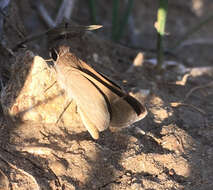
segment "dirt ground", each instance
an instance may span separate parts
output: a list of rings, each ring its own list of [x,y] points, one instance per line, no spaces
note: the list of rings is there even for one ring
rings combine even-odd
[[[149,1],[137,1],[132,14],[135,19],[136,42],[130,38],[127,31],[121,43],[142,48],[130,48],[111,42],[108,38],[110,28],[102,29],[95,34],[87,33],[81,38],[73,39],[70,43],[71,50],[97,70],[107,75],[129,92],[148,92],[145,102],[148,112],[147,117],[131,126],[119,131],[107,130],[101,133],[101,137],[97,140],[93,140],[81,122],[80,116],[76,113],[70,118],[71,126],[66,126],[40,122],[13,122],[9,116],[5,115],[1,107],[0,114],[0,190],[7,186],[14,190],[40,189],[45,190],[71,190],[78,189],[121,190],[119,189],[136,190],[179,190],[183,189],[192,190],[213,190],[213,80],[212,64],[213,56],[211,48],[212,44],[193,44],[195,39],[212,39],[212,32],[213,28],[210,23],[190,38],[193,45],[185,46],[176,52],[176,56],[167,56],[166,61],[170,60],[180,65],[167,67],[161,74],[156,74],[150,60],[156,57],[155,52],[151,51],[155,46],[155,35],[153,27],[155,12],[149,10],[156,10],[157,4],[152,5]],[[211,1],[182,1],[171,4],[167,29],[171,34],[166,41],[168,48],[173,46],[173,41],[177,39],[207,13],[213,6]],[[25,33],[34,31],[36,27],[42,30],[42,24],[36,21],[29,32],[30,19],[34,19],[36,14],[26,1],[14,1],[10,10],[9,24],[5,22],[5,40],[11,49],[20,39],[16,29]],[[18,68],[22,68],[23,59],[30,50],[46,59],[48,54],[45,44],[42,40],[29,43],[27,48],[20,49],[13,55],[6,49],[1,46],[0,57],[0,72],[3,85],[1,89],[1,97],[11,81],[15,81],[20,71],[14,72],[14,64],[21,64]],[[79,18],[83,24],[89,24],[88,14],[85,3],[81,3],[81,8],[76,10],[75,18]],[[144,55],[143,62],[140,66],[134,66],[133,61],[140,51]],[[102,19],[107,27],[110,21],[106,14],[100,10],[98,16],[98,21]],[[197,73],[203,69],[198,69],[193,73],[191,68],[208,67],[208,72]],[[190,74],[185,83],[177,83],[188,73]],[[50,0],[49,8],[55,7]],[[101,8],[106,7],[105,3],[100,3]],[[23,17],[31,12],[29,17]],[[184,66],[186,72],[181,72]]]

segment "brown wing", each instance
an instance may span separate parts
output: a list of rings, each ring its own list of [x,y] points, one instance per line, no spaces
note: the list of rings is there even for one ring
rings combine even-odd
[[[147,112],[145,107],[137,100],[133,97],[127,94],[122,91],[116,86],[115,87],[114,83],[110,83],[110,80],[105,79],[105,77],[99,77],[99,73],[93,70],[92,74],[89,70],[84,70],[80,72],[83,74],[81,75],[83,75],[97,85],[101,90],[107,97],[110,103],[110,111],[112,116],[111,117],[110,126],[115,127],[126,127],[137,121],[142,119],[146,116]]]
[[[87,128],[91,128],[92,124],[100,131],[102,131],[108,128],[110,120],[110,114],[108,108],[107,101],[103,93],[100,89],[96,87],[94,83],[84,76],[78,69],[71,67],[66,67],[62,69],[63,65],[59,65],[54,66],[56,67],[58,81],[64,89],[69,97],[74,99],[78,107],[81,111],[80,112],[82,119],[82,120]]]

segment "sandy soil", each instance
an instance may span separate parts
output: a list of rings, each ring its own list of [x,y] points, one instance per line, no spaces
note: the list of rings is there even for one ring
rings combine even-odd
[[[27,122],[23,123],[13,122],[0,109],[0,189],[7,189],[19,190],[36,189],[66,190],[83,189],[118,190],[122,189],[147,190],[177,190],[184,189],[211,190],[213,186],[213,103],[213,95],[212,74],[190,75],[184,85],[175,84],[185,75],[175,67],[166,68],[162,74],[156,74],[147,59],[155,57],[155,53],[148,51],[142,51],[138,49],[132,49],[113,43],[94,34],[86,34],[80,39],[74,39],[70,42],[71,50],[97,70],[109,76],[129,92],[137,92],[141,90],[148,90],[149,94],[145,100],[145,104],[148,110],[148,116],[143,120],[125,129],[116,132],[109,130],[102,132],[100,139],[96,141],[92,139],[84,127],[78,114],[72,120],[72,126]],[[0,54],[0,71],[4,86],[8,86],[8,79],[13,80],[14,76],[11,72],[14,63],[21,63],[21,59],[29,49],[45,58],[48,52],[41,42],[32,42],[28,49],[20,49],[13,56],[3,47]],[[208,45],[204,44],[199,55],[200,47],[190,47],[187,52],[183,49],[177,53],[178,58],[169,57],[165,59],[178,62],[187,68],[211,65],[212,56]],[[6,23],[6,40],[11,48],[19,39],[18,34]],[[133,61],[139,51],[144,54],[144,60],[142,65],[135,67]],[[20,31],[24,23],[21,16],[14,19],[9,18],[14,27],[18,26]],[[197,12],[188,12],[190,5],[186,4],[183,10],[186,15],[192,13],[191,17],[187,17],[185,21],[194,20],[193,14]],[[22,15],[23,7],[11,7],[17,11],[12,14]],[[139,10],[133,13],[139,16]],[[150,41],[145,43],[150,43],[152,37],[147,37]],[[147,7],[152,6],[145,1]],[[190,94],[190,89],[195,89]],[[198,61],[194,60],[199,57]]]

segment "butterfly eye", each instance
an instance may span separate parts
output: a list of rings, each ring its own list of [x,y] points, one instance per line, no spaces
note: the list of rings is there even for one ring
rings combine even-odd
[[[51,58],[55,61],[57,61],[58,55],[58,54],[54,48],[53,47],[50,51],[50,53],[49,53]]]

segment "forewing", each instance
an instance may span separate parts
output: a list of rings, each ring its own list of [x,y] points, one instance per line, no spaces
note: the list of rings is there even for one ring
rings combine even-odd
[[[57,75],[62,75],[60,79],[60,76],[58,77],[59,83],[63,83],[62,87],[63,87],[69,98],[73,98],[75,101],[78,107],[81,111],[81,116],[84,123],[86,126],[86,121],[88,121],[88,128],[92,124],[100,131],[102,131],[108,128],[110,120],[110,114],[108,109],[107,100],[102,91],[91,81],[80,73],[78,69],[71,67],[61,70],[56,64]]]
[[[91,67],[89,65],[82,61],[80,61],[80,64],[82,71],[88,74],[92,74],[98,78],[99,80],[100,82],[100,80],[103,81],[114,88],[118,90],[121,90],[120,86],[115,83],[106,76],[103,74],[98,72]]]

